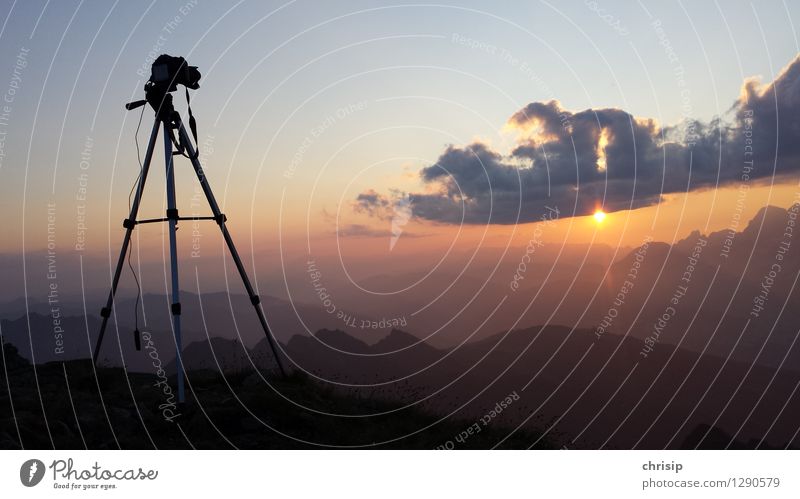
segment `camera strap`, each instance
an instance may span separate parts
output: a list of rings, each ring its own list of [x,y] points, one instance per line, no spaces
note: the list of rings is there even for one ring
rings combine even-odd
[[[187,107],[189,116],[189,124],[195,144],[195,154],[193,159],[199,157],[199,143],[197,137],[197,127],[195,118],[194,118],[190,104],[190,96],[187,88],[185,88],[185,94],[187,103]]]

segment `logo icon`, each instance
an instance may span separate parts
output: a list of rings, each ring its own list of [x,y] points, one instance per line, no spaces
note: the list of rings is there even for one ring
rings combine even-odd
[[[27,487],[33,487],[40,483],[45,473],[45,466],[43,462],[37,459],[30,459],[23,463],[20,469],[20,479],[23,485]]]

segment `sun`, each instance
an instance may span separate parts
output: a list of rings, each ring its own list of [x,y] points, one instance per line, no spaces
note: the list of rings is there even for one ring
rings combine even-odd
[[[598,224],[602,223],[605,219],[606,218],[606,214],[605,212],[601,210],[596,210],[593,216],[595,220]]]

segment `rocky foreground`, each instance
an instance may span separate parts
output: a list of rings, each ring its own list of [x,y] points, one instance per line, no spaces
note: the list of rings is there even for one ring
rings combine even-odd
[[[174,376],[167,383],[154,374],[127,373],[121,368],[94,368],[88,360],[49,363],[35,367],[17,355],[13,346],[4,344],[4,367],[0,372],[0,448],[5,449],[152,449],[285,448],[364,447],[430,449],[441,447],[465,449],[492,447],[510,433],[510,429],[496,426],[477,429],[476,421],[446,418],[414,407],[405,408],[397,402],[353,395],[321,385],[306,376],[296,374],[286,379],[250,370],[223,374],[210,370],[189,371],[187,378],[187,403],[180,407],[173,392]],[[530,431],[518,431],[504,441],[499,448],[526,448],[538,440],[536,448],[553,448],[552,442]]]

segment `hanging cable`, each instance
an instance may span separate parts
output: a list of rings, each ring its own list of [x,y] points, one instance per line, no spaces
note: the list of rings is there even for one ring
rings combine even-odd
[[[141,288],[139,280],[135,270],[131,262],[132,245],[129,245],[127,259],[128,266],[134,278],[137,289],[137,293],[134,308],[135,327],[134,332],[134,341],[137,352],[141,348],[140,332],[138,326],[138,310],[141,297]],[[138,135],[140,128],[145,107],[143,106],[140,115],[134,137],[136,146],[137,158],[140,168],[139,173],[131,188],[128,198],[128,209],[130,213],[132,195],[142,176],[143,170],[138,139]]]

